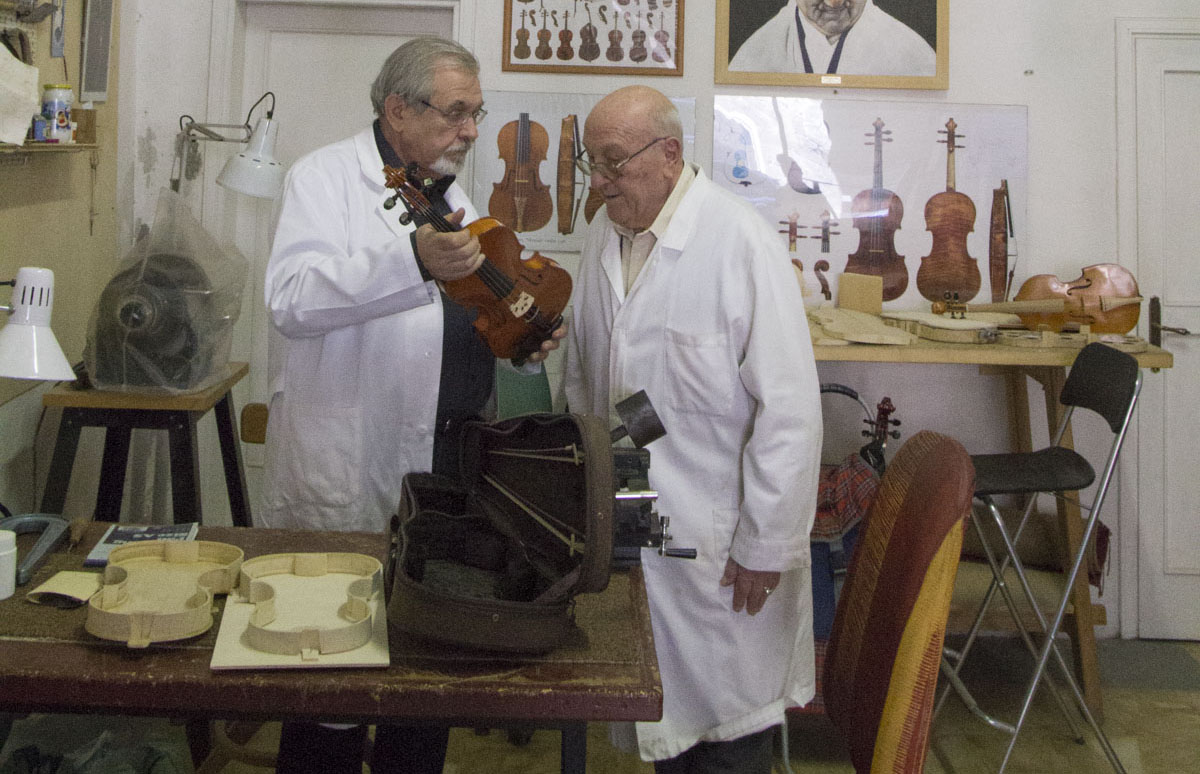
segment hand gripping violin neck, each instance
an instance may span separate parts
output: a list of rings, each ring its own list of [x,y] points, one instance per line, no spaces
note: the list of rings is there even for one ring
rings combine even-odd
[[[570,275],[555,262],[537,253],[526,260],[521,259],[522,246],[513,231],[494,218],[484,217],[462,227],[456,226],[437,213],[422,192],[409,181],[409,172],[388,166],[384,168],[386,185],[396,193],[384,203],[390,209],[398,198],[405,204],[408,217],[415,217],[441,232],[451,232],[466,229],[479,240],[484,259],[478,270],[465,278],[439,282],[446,295],[459,304],[478,313],[473,325],[496,357],[510,358],[519,367],[563,323],[562,313],[570,297],[572,286]]]

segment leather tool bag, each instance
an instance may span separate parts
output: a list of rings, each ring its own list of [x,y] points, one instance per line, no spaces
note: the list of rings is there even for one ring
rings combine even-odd
[[[409,474],[404,477],[402,498],[391,528],[391,553],[386,564],[389,626],[396,632],[445,643],[487,650],[531,653],[547,651],[563,643],[573,629],[573,601],[576,594],[601,591],[607,586],[612,559],[614,479],[610,434],[599,418],[583,414],[529,414],[494,423],[470,422],[464,427],[462,481],[431,474]]]

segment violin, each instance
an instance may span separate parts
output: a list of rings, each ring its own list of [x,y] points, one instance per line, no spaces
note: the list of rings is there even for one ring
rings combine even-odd
[[[565,235],[573,232],[576,213],[576,176],[577,170],[574,162],[579,153],[578,149],[580,145],[577,116],[570,113],[562,119],[561,125],[557,173],[557,223],[559,233]]]
[[[839,223],[836,221],[832,220],[832,216],[829,210],[824,210],[821,219],[822,225],[820,226],[821,234],[821,253],[830,253],[830,235],[840,235],[840,232],[835,231],[831,231],[831,226]]]
[[[653,36],[656,41],[651,55],[653,60],[657,62],[664,63],[670,61],[671,57],[670,49],[668,45],[670,41],[670,35],[666,30],[664,25],[662,12],[660,10],[660,26]],[[651,4],[651,10],[655,6]]]
[[[932,309],[936,313],[950,312],[952,316],[970,311],[995,311],[1016,314],[1025,328],[1034,331],[1045,329],[1058,333],[1068,326],[1089,326],[1091,333],[1125,334],[1137,327],[1142,299],[1135,279],[1129,271],[1117,264],[1106,263],[1085,267],[1078,278],[1065,282],[1050,274],[1036,275],[1025,281],[1012,302],[984,304],[956,304],[952,298],[949,302],[935,302]]]
[[[798,221],[799,213],[793,211],[786,220],[777,222],[781,225],[786,225],[788,228],[778,230],[778,233],[782,233],[787,234],[788,244],[788,251],[793,253],[796,252],[796,248],[798,236]],[[796,263],[795,258],[792,263]]]
[[[501,182],[495,184],[488,204],[490,215],[518,232],[539,230],[549,222],[553,209],[553,203],[547,186],[539,180],[538,171],[541,161],[545,159],[549,142],[547,132],[540,124],[530,121],[528,113],[519,113],[519,120],[509,122],[500,129],[497,140],[499,155],[507,165]]]
[[[884,396],[877,405],[875,418],[862,420],[872,429],[862,431],[862,435],[870,440],[860,451],[860,456],[878,472],[882,475],[886,463],[883,451],[886,447],[889,438],[897,440],[900,436],[900,432],[888,428],[901,426],[900,420],[891,419],[891,415],[895,412],[895,407],[888,396]]]
[[[573,33],[568,27],[569,14],[565,9],[563,12],[563,28],[559,33],[559,38],[560,44],[556,52],[557,58],[564,61],[574,58],[574,50],[571,44]]]
[[[931,197],[924,208],[927,230],[933,233],[933,243],[930,255],[923,258],[916,277],[918,291],[929,301],[938,301],[948,293],[956,294],[964,301],[968,301],[978,293],[981,285],[981,277],[976,260],[969,255],[967,247],[967,235],[973,230],[976,213],[975,205],[968,196],[955,190],[955,148],[964,146],[957,145],[956,124],[952,118],[946,123],[945,140],[938,140],[947,144],[947,189]]]
[[[989,276],[992,302],[1003,302],[1007,299],[1008,287],[1008,238],[1013,235],[1010,201],[1007,180],[1002,178],[1000,187],[993,190],[989,248]]]
[[[646,60],[648,56],[646,45],[647,32],[641,28],[641,13],[639,10],[638,15],[638,28],[631,33],[632,44],[629,55],[632,62],[641,62]]]
[[[822,296],[828,301],[832,301],[832,295],[830,285],[824,273],[830,270],[830,263],[823,259],[818,261],[814,265],[814,274],[817,276],[821,291]]]
[[[551,58],[553,51],[550,45],[551,33],[546,24],[549,13],[544,9],[542,11],[542,29],[538,30],[537,37],[539,42],[533,54],[539,59],[544,60]]]
[[[408,180],[413,171],[384,167],[386,186],[396,191],[383,205],[390,210],[399,198],[405,205],[409,218],[416,217],[431,224],[438,232],[452,232],[466,229],[479,240],[484,260],[474,273],[456,280],[439,282],[446,295],[464,307],[477,312],[473,325],[496,357],[512,359],[519,367],[563,323],[562,313],[570,297],[572,285],[570,275],[555,262],[535,252],[528,260],[521,260],[522,245],[513,232],[493,217],[483,217],[463,227],[454,225],[435,212],[427,198]]]
[[[527,59],[531,54],[531,50],[528,42],[530,34],[525,25],[526,11],[522,9],[521,14],[521,27],[516,33],[517,43],[514,50],[514,56],[518,59]]]
[[[620,62],[624,57],[624,51],[621,45],[623,34],[619,28],[619,14],[614,12],[613,16],[614,28],[608,32],[609,46],[606,51],[606,58],[612,62]]]
[[[903,215],[903,203],[895,193],[883,187],[882,172],[882,143],[892,142],[890,130],[885,131],[882,120],[877,118],[873,125],[875,130],[865,136],[873,136],[874,154],[873,187],[857,194],[852,202],[853,224],[861,233],[857,250],[849,256],[845,272],[881,276],[883,280],[883,300],[893,300],[903,294],[908,284],[908,275],[903,256],[897,254],[894,243],[894,232],[899,229]]]
[[[579,31],[581,41],[579,53],[580,58],[586,61],[593,61],[599,57],[601,52],[597,40],[598,34],[597,29],[592,22],[589,5],[585,1],[585,11],[588,17],[588,21]]]

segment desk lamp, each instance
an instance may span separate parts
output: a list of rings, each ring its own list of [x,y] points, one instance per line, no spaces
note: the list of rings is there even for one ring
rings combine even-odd
[[[0,283],[14,286],[11,305],[0,305],[0,309],[12,315],[7,324],[0,331],[0,377],[49,380],[75,380],[75,374],[63,353],[50,327],[53,299],[54,273],[46,268],[25,267],[18,270],[16,280]]]
[[[0,331],[0,377],[46,380],[75,380],[75,374],[50,328],[53,299],[54,273],[46,268],[25,267],[19,269],[15,280],[0,283],[14,286],[11,305],[0,306],[0,310],[8,312],[11,316],[8,322]],[[17,533],[42,532],[41,537],[22,559],[16,574],[16,585],[23,585],[29,581],[36,566],[62,538],[68,527],[67,522],[59,516],[40,514],[29,514],[0,520],[0,528]]]
[[[198,157],[195,153],[195,143],[201,141],[236,142],[247,145],[228,160],[217,179],[217,183],[229,189],[255,197],[271,199],[278,195],[283,183],[284,166],[273,156],[278,128],[273,119],[275,100],[273,92],[267,91],[251,107],[243,124],[219,124],[198,122],[186,114],[180,117],[171,182],[171,190],[178,192],[181,176],[192,180],[198,171]],[[259,120],[251,130],[250,118],[256,108],[269,97],[271,102],[265,116]]]

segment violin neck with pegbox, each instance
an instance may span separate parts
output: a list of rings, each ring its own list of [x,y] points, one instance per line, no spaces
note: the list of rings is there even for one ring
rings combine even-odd
[[[519,367],[563,322],[563,312],[570,297],[572,282],[569,274],[554,261],[536,253],[526,260],[521,258],[523,247],[512,230],[495,218],[483,217],[464,226],[455,225],[437,212],[423,193],[409,179],[416,167],[412,164],[408,170],[384,166],[385,184],[396,192],[383,203],[388,210],[399,200],[408,211],[399,217],[406,224],[416,219],[440,232],[469,231],[479,242],[484,259],[476,272],[459,279],[438,282],[449,299],[477,312],[473,325],[496,357],[512,359]]]

